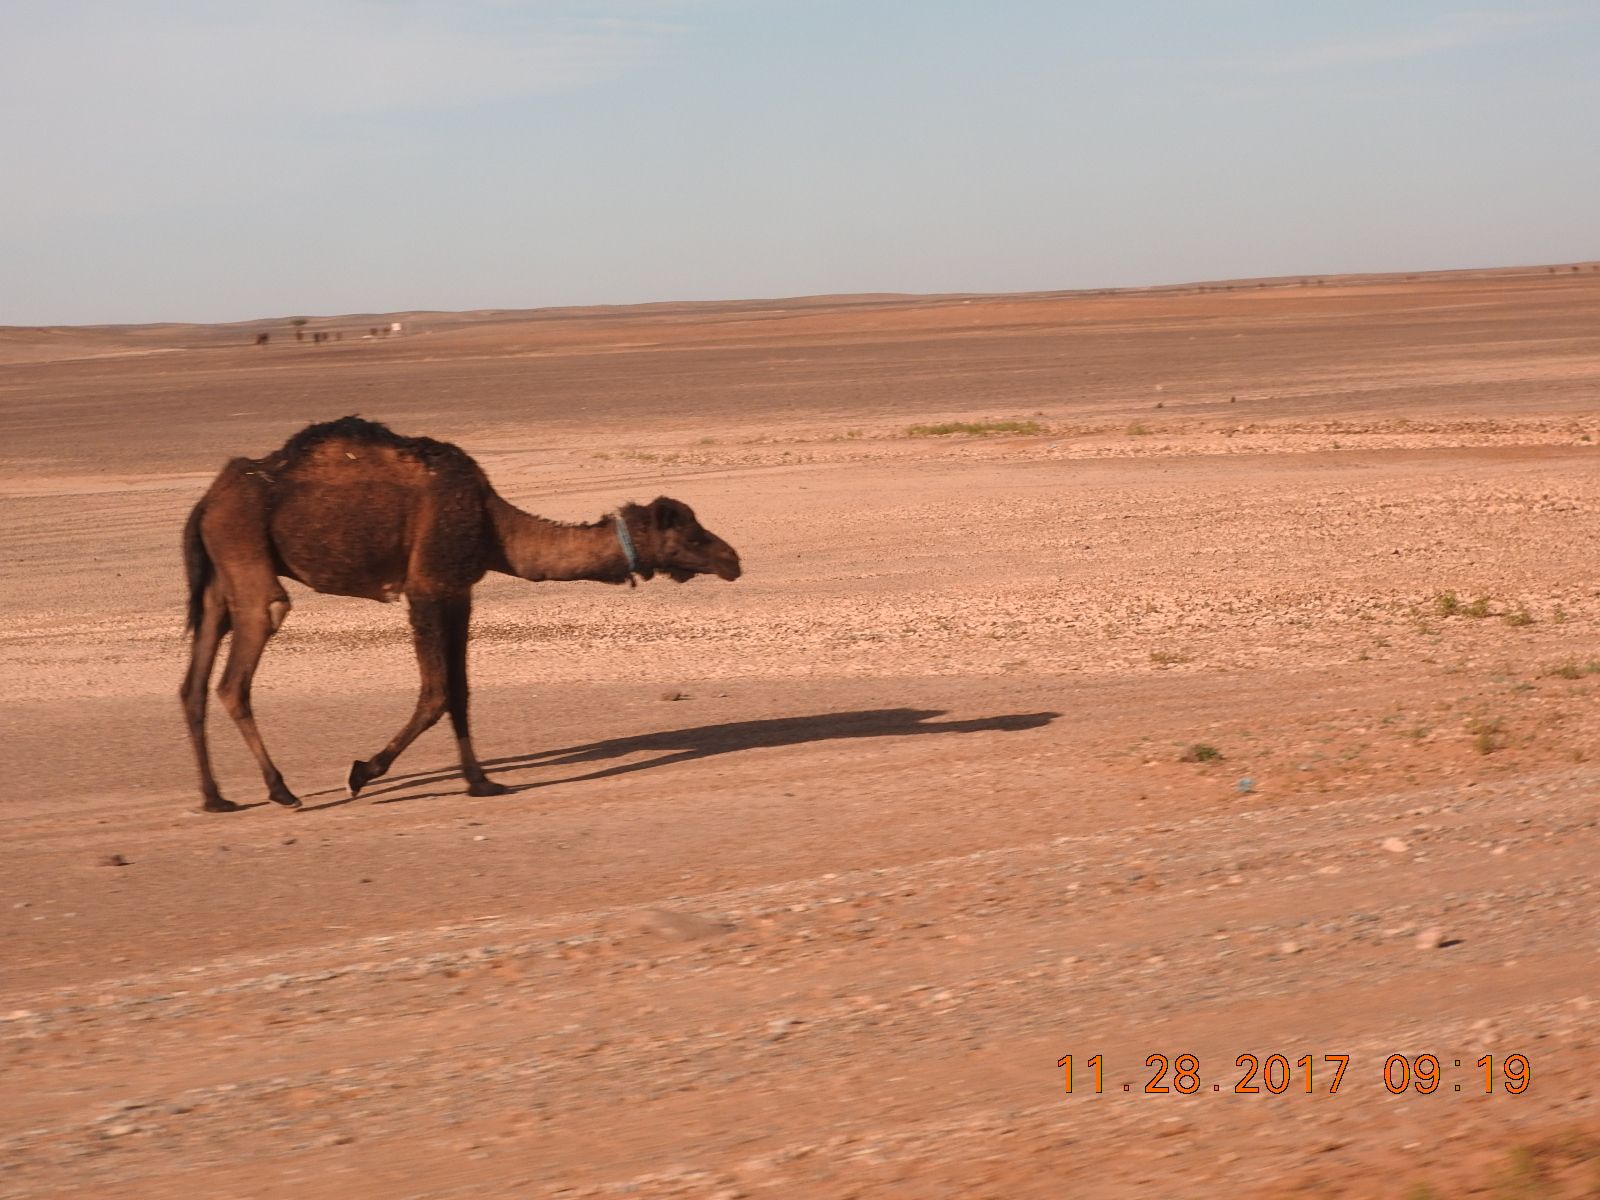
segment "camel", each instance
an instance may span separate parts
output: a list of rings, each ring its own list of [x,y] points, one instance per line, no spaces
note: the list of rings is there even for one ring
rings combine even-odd
[[[370,759],[354,761],[347,780],[351,798],[384,773],[413,740],[449,711],[469,795],[490,797],[510,790],[486,777],[469,739],[466,656],[473,585],[491,570],[530,580],[585,580],[633,585],[660,572],[680,583],[702,573],[737,580],[742,569],[735,549],[703,528],[688,505],[664,496],[647,505],[629,504],[590,524],[563,524],[521,511],[496,493],[479,465],[455,444],[397,435],[382,424],[349,417],[306,427],[265,459],[230,459],[190,514],[183,534],[192,658],[179,693],[198,762],[204,812],[230,812],[243,807],[223,798],[211,769],[205,731],[206,694],[221,639],[233,637],[217,692],[260,766],[271,800],[289,809],[300,806],[264,747],[251,711],[251,681],[262,651],[291,608],[280,578],[291,578],[319,592],[391,602],[406,597],[422,684],[413,714],[392,740]]]

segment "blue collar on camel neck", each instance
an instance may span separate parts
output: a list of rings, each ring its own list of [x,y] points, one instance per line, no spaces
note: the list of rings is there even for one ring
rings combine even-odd
[[[614,519],[617,537],[626,559],[630,573],[636,573],[640,571],[640,563],[629,531],[622,515],[618,514]]]

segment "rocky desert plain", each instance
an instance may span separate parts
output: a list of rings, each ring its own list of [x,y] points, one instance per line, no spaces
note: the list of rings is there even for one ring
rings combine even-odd
[[[875,296],[515,312],[385,314],[238,325],[0,329],[0,813],[0,1193],[8,1197],[874,1197],[1579,1197],[1600,1193],[1600,268],[1586,263],[1516,270],[1251,281],[1141,290],[1001,296]],[[592,520],[630,500],[678,496],[743,555],[744,578],[620,587],[488,577],[477,589],[471,659],[475,742],[506,797],[465,796],[445,723],[353,802],[342,782],[411,712],[418,679],[403,608],[289,588],[295,608],[263,657],[254,699],[264,737],[305,809],[276,808],[221,705],[210,706],[212,753],[237,814],[203,814],[176,693],[187,655],[179,537],[186,515],[227,457],[265,455],[306,424],[353,413],[462,445],[513,503],[557,520]]]

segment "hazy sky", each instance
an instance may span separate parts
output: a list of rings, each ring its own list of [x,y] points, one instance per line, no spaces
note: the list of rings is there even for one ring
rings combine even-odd
[[[1336,0],[592,0],[0,0],[0,324],[215,320],[301,314],[755,297],[852,291],[1002,291],[1127,285],[1249,275],[1504,265],[1600,257],[1600,0]]]

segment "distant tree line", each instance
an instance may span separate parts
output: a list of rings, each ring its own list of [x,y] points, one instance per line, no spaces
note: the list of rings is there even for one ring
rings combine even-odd
[[[386,325],[369,327],[368,331],[364,336],[370,339],[399,335],[402,331],[402,322],[394,321]],[[315,344],[343,340],[344,330],[311,330],[309,339]],[[309,318],[297,317],[289,320],[296,342],[304,342],[307,337]],[[259,332],[255,335],[254,344],[258,346],[270,345],[270,332]]]

